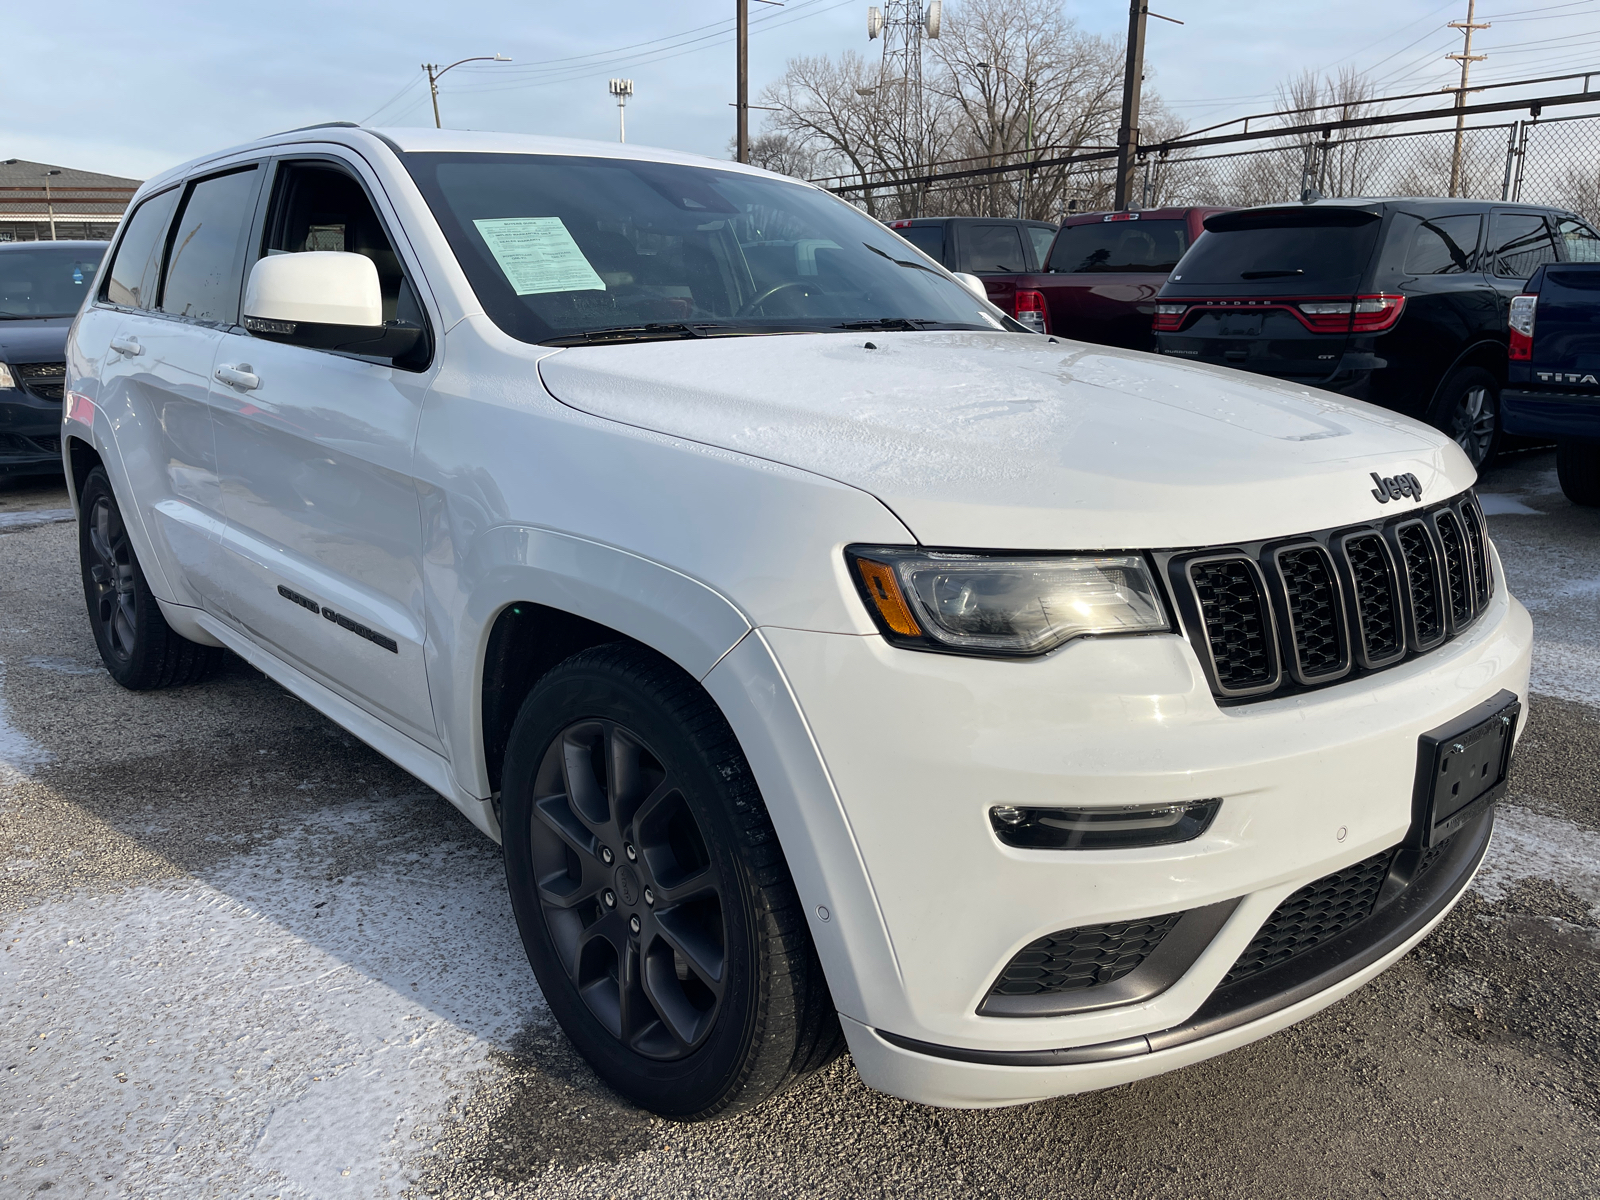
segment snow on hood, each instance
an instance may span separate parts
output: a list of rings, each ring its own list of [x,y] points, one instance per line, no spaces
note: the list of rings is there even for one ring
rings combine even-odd
[[[892,509],[924,545],[1018,549],[1179,547],[1272,537],[1387,516],[1413,501],[1379,505],[1368,472],[1416,474],[1427,502],[1470,487],[1475,475],[1465,455],[1444,434],[1374,406],[1244,373],[1034,335],[932,332],[745,337],[574,348],[547,356],[539,365],[544,384],[559,401],[593,415],[777,461],[863,489]]]

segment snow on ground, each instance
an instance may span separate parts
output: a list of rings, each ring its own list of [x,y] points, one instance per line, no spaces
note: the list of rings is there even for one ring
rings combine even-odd
[[[1490,900],[1502,899],[1516,882],[1529,877],[1553,881],[1589,902],[1600,919],[1600,835],[1562,818],[1538,813],[1515,804],[1502,804],[1497,811],[1492,845],[1472,886]]]
[[[34,768],[50,761],[51,756],[45,748],[11,724],[8,718],[7,704],[4,696],[5,663],[0,659],[0,785],[31,773]]]
[[[70,1196],[392,1197],[411,1182],[403,1165],[440,1135],[440,1123],[499,1048],[546,1011],[516,937],[496,849],[486,842],[425,843],[405,832],[404,802],[378,798],[331,806],[294,832],[194,878],[36,904],[0,924],[0,996],[5,997],[6,1095],[0,1110],[0,1193],[20,1195],[48,1176]],[[336,865],[329,855],[332,844],[367,852],[358,871]]]
[[[1480,504],[1486,517],[1502,515],[1546,515],[1543,511],[1530,507],[1517,497],[1509,494],[1480,492],[1479,497]]]
[[[0,512],[0,530],[16,530],[40,525],[75,520],[75,512],[69,508],[44,509],[9,512]]]

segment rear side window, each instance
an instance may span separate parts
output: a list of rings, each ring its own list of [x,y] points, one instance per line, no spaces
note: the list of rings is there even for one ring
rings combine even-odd
[[[1555,243],[1548,224],[1539,214],[1495,212],[1491,219],[1489,245],[1490,259],[1494,275],[1514,279],[1528,279],[1541,264],[1555,261],[1557,257]]]
[[[1015,225],[979,224],[965,227],[962,231],[962,264],[958,269],[972,273],[1018,273],[1027,269],[1020,232]]]
[[[1030,226],[1025,228],[1032,245],[1034,269],[1042,270],[1047,260],[1049,251],[1056,234],[1056,229],[1034,226]]]
[[[1439,275],[1469,273],[1473,270],[1481,222],[1479,215],[1456,215],[1421,221],[1411,230],[1402,269],[1404,273],[1414,275]]]
[[[252,222],[260,172],[254,167],[202,180],[190,185],[170,240],[160,304],[160,311],[207,322],[230,324],[237,322],[246,238]]]
[[[1069,273],[1167,273],[1177,265],[1188,245],[1187,226],[1183,220],[1140,220],[1091,223],[1064,226],[1056,237],[1049,263],[1049,271]]]
[[[180,195],[179,189],[174,188],[147,199],[139,205],[129,219],[110,269],[103,294],[104,299],[115,305],[131,308],[153,308],[164,236]]]
[[[943,261],[943,228],[937,225],[903,227],[896,230],[899,235],[939,263]]]
[[[1560,218],[1557,223],[1557,234],[1562,247],[1564,261],[1585,263],[1600,262],[1600,234],[1581,221],[1573,218]]]
[[[1170,278],[1183,286],[1248,285],[1259,294],[1346,294],[1356,292],[1372,257],[1381,224],[1379,215],[1362,210],[1334,209],[1306,209],[1224,214],[1207,219],[1207,232],[1194,243]]]

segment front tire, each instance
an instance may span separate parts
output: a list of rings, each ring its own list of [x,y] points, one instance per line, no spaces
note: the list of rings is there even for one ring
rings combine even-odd
[[[121,512],[104,469],[98,466],[89,473],[80,496],[79,511],[80,566],[89,616],[103,664],[116,682],[131,690],[149,690],[196,682],[205,677],[221,659],[222,650],[185,640],[168,626],[134,552]]]
[[[1453,372],[1442,384],[1427,415],[1428,422],[1450,436],[1461,447],[1476,470],[1482,471],[1493,458],[1500,440],[1500,386],[1494,375],[1484,368],[1469,366]]]
[[[1572,439],[1562,439],[1558,441],[1556,457],[1558,478],[1562,492],[1573,504],[1589,507],[1600,507],[1600,442]]]
[[[501,825],[510,896],[527,954],[552,1012],[575,1045],[609,1086],[633,1102],[666,1117],[692,1120],[726,1116],[748,1109],[837,1055],[843,1039],[792,882],[754,779],[730,728],[703,688],[677,667],[642,647],[618,642],[581,652],[550,671],[528,696],[511,731],[503,775]]]

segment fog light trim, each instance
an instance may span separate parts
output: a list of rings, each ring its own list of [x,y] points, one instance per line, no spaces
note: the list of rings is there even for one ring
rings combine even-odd
[[[1209,827],[1223,803],[1220,798],[1171,804],[1110,807],[1044,807],[1000,805],[989,808],[990,825],[1002,844],[1022,849],[1087,850],[1140,848],[1181,843],[1200,837]]]

